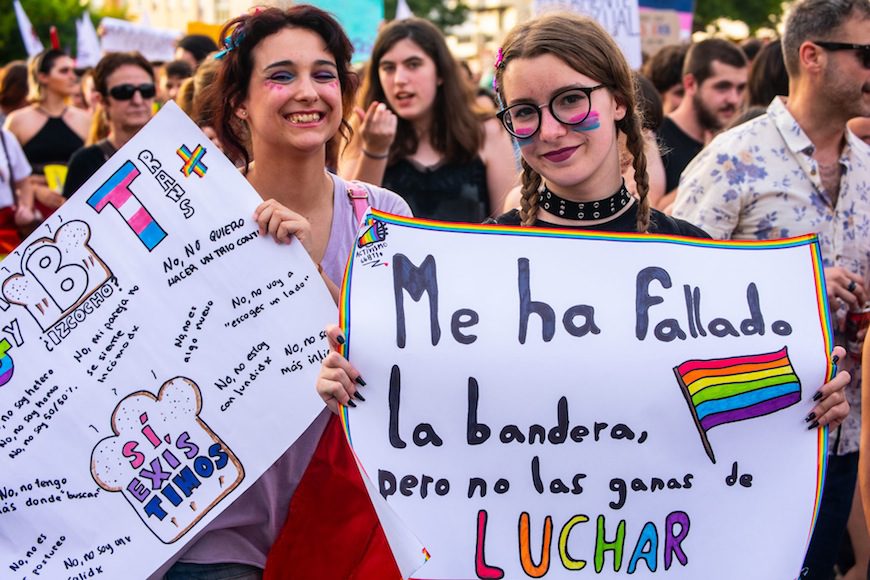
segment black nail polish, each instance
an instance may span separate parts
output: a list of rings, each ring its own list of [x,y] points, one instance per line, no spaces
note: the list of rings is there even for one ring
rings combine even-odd
[[[353,400],[349,400],[347,403],[347,406],[354,408],[357,406],[355,402]]]
[[[805,418],[805,422],[807,422],[808,423],[816,418],[816,414],[814,412],[810,412]]]
[[[823,395],[821,391],[817,391],[814,395],[812,399],[813,401],[817,401],[821,399]]]
[[[340,345],[344,345],[345,343],[345,339],[343,335],[344,334],[338,334],[336,337],[336,342]]]
[[[365,399],[359,392],[355,392],[353,396],[357,399],[364,402],[365,400]]]
[[[812,430],[817,428],[819,427],[819,423],[818,421],[814,421],[808,426],[808,430]]]
[[[359,376],[355,378],[354,381],[355,382],[361,386],[365,386],[368,384],[361,378],[363,377]]]
[[[837,364],[839,360],[839,356],[838,355],[834,355],[832,358],[832,362],[834,366],[835,365]]]

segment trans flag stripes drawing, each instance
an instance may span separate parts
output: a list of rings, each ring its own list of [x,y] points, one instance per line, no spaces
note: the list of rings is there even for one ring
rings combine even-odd
[[[674,368],[675,375],[691,411],[706,451],[712,462],[717,462],[706,433],[713,427],[770,414],[798,403],[801,397],[801,385],[789,359],[787,347],[771,353],[707,360],[689,360]]]

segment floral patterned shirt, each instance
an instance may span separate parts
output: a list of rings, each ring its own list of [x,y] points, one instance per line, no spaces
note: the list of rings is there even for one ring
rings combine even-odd
[[[847,130],[846,141],[839,159],[842,172],[836,206],[823,187],[819,165],[813,157],[815,147],[786,107],[782,99],[777,97],[768,108],[766,114],[719,135],[694,159],[682,174],[672,215],[701,227],[714,238],[745,240],[781,238],[818,233],[824,267],[840,266],[870,280],[870,147]],[[858,450],[860,423],[860,366],[849,357],[839,367],[851,372],[852,382],[845,392],[852,409],[842,428],[831,433],[830,451],[839,455]],[[844,317],[845,308],[835,314]],[[836,336],[837,343],[842,344],[842,337]]]

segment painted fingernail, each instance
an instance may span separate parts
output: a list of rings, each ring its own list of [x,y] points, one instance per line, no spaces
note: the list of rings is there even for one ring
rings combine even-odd
[[[346,342],[344,337],[343,334],[338,334],[336,337],[336,342],[340,345],[344,345],[345,343]]]
[[[816,414],[814,412],[810,412],[805,418],[805,422],[807,422],[808,423],[816,418]]]
[[[354,382],[355,382],[361,386],[366,386],[367,384],[362,378],[361,376],[357,376],[354,380]]]
[[[834,355],[832,358],[832,364],[835,365],[838,363],[840,357],[838,356],[840,355]]]
[[[808,428],[806,429],[811,430],[815,429],[819,427],[819,422],[817,421],[813,421],[808,427]]]
[[[365,401],[365,399],[359,392],[355,392],[353,396],[360,401]]]
[[[821,391],[817,391],[814,395],[812,399],[813,401],[817,401],[821,399],[823,395]]]
[[[355,402],[349,399],[346,405],[350,407],[354,408],[357,406]]]

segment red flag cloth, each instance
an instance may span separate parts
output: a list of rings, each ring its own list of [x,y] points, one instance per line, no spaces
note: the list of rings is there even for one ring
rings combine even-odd
[[[398,580],[401,576],[348,444],[338,417],[332,415],[291,501],[286,522],[269,554],[263,580]]]

